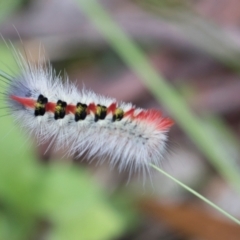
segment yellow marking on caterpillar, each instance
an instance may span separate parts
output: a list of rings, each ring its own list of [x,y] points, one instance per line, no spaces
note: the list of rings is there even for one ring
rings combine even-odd
[[[45,108],[45,104],[44,104],[37,102],[35,104],[35,109],[37,110]]]
[[[55,113],[59,114],[64,108],[60,105],[56,105],[55,109]]]
[[[75,121],[84,120],[86,118],[87,114],[87,106],[86,104],[78,103],[77,104],[75,114]]]
[[[107,107],[101,105],[97,105],[96,111],[96,115],[97,115],[99,119],[104,119],[106,117],[107,111]]]
[[[121,108],[117,108],[114,113],[113,120],[115,121],[119,121],[123,118],[124,114],[124,112]]]

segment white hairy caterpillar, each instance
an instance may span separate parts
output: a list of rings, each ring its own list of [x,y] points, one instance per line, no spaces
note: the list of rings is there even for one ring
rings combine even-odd
[[[143,171],[148,170],[150,163],[157,165],[161,163],[166,147],[167,133],[174,122],[171,119],[163,117],[160,111],[151,109],[147,110],[136,108],[130,103],[117,103],[115,99],[98,95],[91,91],[84,89],[80,90],[72,83],[67,79],[63,79],[55,74],[50,65],[31,64],[20,55],[15,53],[18,65],[21,71],[20,75],[13,78],[0,73],[4,81],[8,83],[8,89],[6,94],[6,102],[8,109],[18,125],[22,126],[26,131],[35,136],[39,143],[44,143],[48,141],[55,144],[56,150],[63,147],[67,150],[66,155],[73,155],[77,153],[79,157],[85,153],[89,159],[97,158],[102,159],[108,158],[113,166],[118,164],[120,170],[124,170],[128,168],[132,171],[138,170]]]
[[[84,90],[79,91],[74,84],[69,83],[68,78],[64,84],[61,78],[55,75],[50,66],[46,68],[42,65],[32,65],[24,60],[18,53],[16,56],[17,62],[22,73],[17,77],[13,77],[0,70],[1,83],[7,83],[8,90],[1,93],[6,101],[6,106],[18,125],[23,127],[30,133],[35,134],[40,143],[48,140],[52,138],[58,147],[67,146],[68,154],[71,155],[78,151],[80,156],[83,152],[87,151],[89,158],[93,156],[104,157],[108,155],[113,165],[119,162],[120,170],[128,167],[132,170],[145,170],[149,171],[150,166],[163,174],[167,177],[223,214],[236,223],[240,225],[240,221],[226,212],[204,197],[166,172],[156,166],[161,162],[165,149],[167,138],[167,133],[174,122],[168,118],[164,118],[160,112],[156,110],[149,110],[137,109],[131,104],[117,104],[114,99],[106,98],[98,95],[90,91]],[[86,104],[86,116],[83,115]],[[144,140],[144,136],[150,138]]]

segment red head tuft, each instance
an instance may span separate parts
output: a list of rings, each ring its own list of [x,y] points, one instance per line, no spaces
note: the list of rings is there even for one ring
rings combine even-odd
[[[21,97],[16,96],[12,95],[11,94],[10,98],[15,101],[19,103],[25,107],[31,108],[35,108],[34,107],[36,103],[37,102],[33,99]]]

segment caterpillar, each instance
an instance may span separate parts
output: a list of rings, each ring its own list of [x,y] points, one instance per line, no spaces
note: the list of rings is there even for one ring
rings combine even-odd
[[[64,79],[56,74],[50,64],[33,64],[26,60],[19,54],[15,54],[20,71],[20,75],[13,77],[6,77],[6,75],[0,73],[1,76],[8,85],[6,95],[6,105],[9,109],[9,111],[16,123],[37,139],[40,144],[50,141],[58,149],[62,148],[67,149],[65,154],[70,156],[74,155],[81,156],[84,154],[90,159],[109,159],[111,165],[118,165],[120,171],[124,170],[128,168],[132,171],[145,170],[149,168],[149,162],[159,166],[166,150],[167,134],[173,122],[170,118],[164,117],[160,111],[152,109],[146,110],[136,107],[130,103],[118,103],[114,98],[104,97],[84,88],[79,91],[75,84],[70,82],[67,76]]]

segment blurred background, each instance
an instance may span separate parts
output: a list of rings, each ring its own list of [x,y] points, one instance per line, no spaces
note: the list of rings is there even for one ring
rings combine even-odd
[[[240,84],[239,80],[240,60],[240,2],[236,0],[120,0],[104,0],[98,1],[110,16],[112,21],[133,40],[134,46],[144,53],[144,58],[155,70],[159,75],[159,84],[163,82],[168,86],[169,94],[164,94],[163,88],[156,83],[156,93],[148,89],[151,79],[151,71],[146,67],[146,76],[149,70],[149,79],[144,81],[144,76],[130,67],[139,60],[130,55],[129,62],[121,56],[121,52],[92,20],[102,15],[94,1],[62,0],[0,0],[0,32],[4,40],[0,41],[0,70],[17,76],[19,70],[13,58],[13,49],[21,52],[25,50],[32,62],[38,63],[39,53],[51,62],[57,73],[64,75],[65,70],[70,79],[76,82],[80,89],[84,85],[95,92],[115,98],[119,101],[131,102],[139,107],[160,109],[165,115],[173,118],[176,123],[169,133],[168,153],[162,164],[163,169],[199,192],[237,218],[240,218],[239,136],[240,132]],[[110,169],[108,162],[97,166],[95,162],[88,163],[85,159],[61,159],[65,149],[57,152],[50,150],[44,153],[48,145],[35,147],[30,138],[24,134],[8,115],[0,118],[0,240],[39,239],[64,240],[68,239],[97,240],[105,239],[124,240],[213,240],[240,239],[240,227],[156,171],[152,171],[152,176],[143,183],[142,177],[132,176],[127,184],[128,172],[119,173],[116,169]],[[4,109],[4,99],[1,99],[1,116],[9,114]],[[2,82],[0,91],[4,93],[6,87]]]

